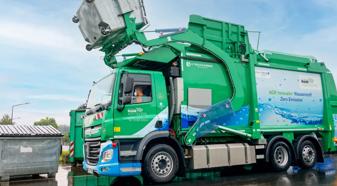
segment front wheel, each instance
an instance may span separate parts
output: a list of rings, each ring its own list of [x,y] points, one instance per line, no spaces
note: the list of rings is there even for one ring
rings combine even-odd
[[[146,180],[150,182],[159,183],[165,183],[169,182],[173,180],[178,170],[179,164],[178,156],[173,148],[165,144],[161,144],[151,147],[151,148],[147,153],[144,160],[143,169],[144,173],[143,175]]]

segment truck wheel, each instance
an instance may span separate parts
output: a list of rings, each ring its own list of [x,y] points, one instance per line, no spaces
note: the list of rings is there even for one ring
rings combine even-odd
[[[314,145],[311,141],[307,140],[305,140],[300,144],[299,153],[299,166],[302,168],[312,168],[315,164],[317,160],[317,153],[316,149]]]
[[[160,144],[152,147],[147,153],[145,157],[143,167],[144,173],[143,175],[146,181],[157,183],[165,183],[169,182],[173,180],[178,170],[179,164],[178,156],[173,148],[165,144]]]
[[[280,141],[273,143],[269,156],[270,164],[271,168],[275,171],[283,171],[287,170],[290,166],[292,161],[292,157],[291,155],[289,146],[284,142]]]

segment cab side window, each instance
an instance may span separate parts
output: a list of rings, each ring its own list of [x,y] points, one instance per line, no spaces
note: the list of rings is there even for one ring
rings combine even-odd
[[[152,86],[151,75],[143,74],[133,74],[127,73],[129,74],[124,74],[122,77],[122,83],[120,88],[119,97],[129,97],[128,101],[125,102],[125,104],[134,104],[147,103],[152,101]],[[131,85],[132,87],[132,91],[130,92],[123,92],[124,88]],[[132,84],[128,85],[125,84],[126,82],[127,77],[132,79]]]
[[[133,76],[134,81],[132,95],[131,100],[131,104],[147,103],[152,101],[152,86],[151,77],[150,75],[134,74],[133,73],[134,78]]]
[[[135,85],[133,89],[133,94],[131,102],[131,104],[144,103],[151,102],[152,100],[152,94],[151,85]]]

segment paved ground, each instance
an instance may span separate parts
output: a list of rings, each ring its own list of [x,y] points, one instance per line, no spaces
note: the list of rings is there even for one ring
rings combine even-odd
[[[326,158],[326,162],[315,167],[315,169],[309,170],[302,170],[296,167],[291,167],[287,172],[277,173],[271,173],[267,171],[259,169],[260,168],[249,170],[230,168],[220,172],[196,173],[189,173],[186,178],[179,178],[166,186],[218,186],[227,185],[250,186],[288,186],[311,185],[337,185],[336,166],[337,168],[337,155]],[[22,178],[13,180],[9,183],[0,183],[0,186],[58,186],[68,186],[68,180],[77,180],[67,176],[69,174],[83,177],[84,172],[78,171],[81,169],[73,169],[69,166],[60,166],[59,171],[55,179],[48,179],[42,175],[40,178]],[[126,186],[130,185],[134,186],[141,185],[141,181],[136,178],[122,178],[114,180],[114,186],[120,186],[118,185]],[[69,185],[82,186],[83,182],[72,181]]]

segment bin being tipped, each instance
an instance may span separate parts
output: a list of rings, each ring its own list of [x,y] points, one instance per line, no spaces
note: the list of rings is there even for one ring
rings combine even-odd
[[[126,24],[124,20],[123,15],[130,14],[130,18],[135,19],[136,29],[140,29],[147,24],[147,21],[144,6],[142,0],[84,0],[81,5],[76,14],[73,18],[73,23],[79,23],[79,28],[85,40],[88,44],[86,48],[89,50],[101,47],[106,39],[113,40],[117,44],[122,41],[127,37]]]

